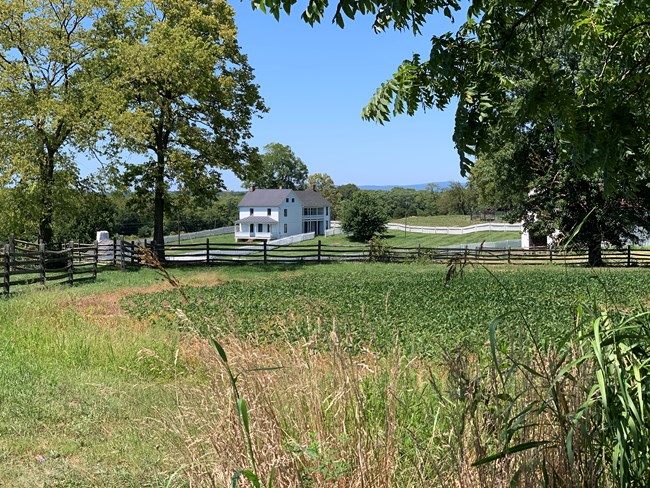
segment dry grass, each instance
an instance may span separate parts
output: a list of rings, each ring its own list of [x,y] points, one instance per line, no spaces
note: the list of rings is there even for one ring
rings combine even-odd
[[[307,343],[299,347],[258,346],[232,338],[222,342],[233,371],[238,375],[237,388],[249,407],[257,472],[264,481],[274,471],[274,487],[402,487],[406,486],[507,487],[517,478],[516,486],[531,487],[543,484],[543,469],[552,474],[549,486],[575,486],[595,480],[592,466],[588,465],[586,440],[575,436],[576,464],[570,468],[564,447],[568,425],[567,412],[574,411],[582,400],[582,384],[557,384],[557,404],[549,398],[548,383],[519,369],[505,385],[494,370],[479,367],[474,357],[455,350],[443,365],[405,358],[396,353],[381,357],[370,352],[353,358],[339,351],[334,333],[330,351],[314,351]],[[189,386],[179,383],[176,412],[163,414],[160,421],[166,431],[174,433],[178,481],[197,487],[230,486],[234,472],[251,467],[227,373],[215,350],[204,340],[196,338],[185,340],[178,355],[208,366],[209,384]],[[521,417],[522,425],[514,430],[511,445],[541,439],[549,443],[478,467],[472,463],[505,447],[501,435],[528,403],[536,406]],[[557,362],[557,353],[552,351],[529,366],[546,370]],[[240,487],[249,485],[240,479]]]
[[[379,430],[367,420],[363,407],[367,393],[363,391],[364,380],[379,367],[377,358],[370,354],[357,360],[338,353],[330,354],[314,351],[307,346],[298,348],[256,347],[233,339],[223,344],[228,353],[231,368],[238,373],[238,387],[249,406],[256,459],[259,473],[264,477],[275,471],[275,486],[334,486],[339,487],[388,486],[396,465],[394,438],[385,428],[391,429],[392,421]],[[235,401],[227,373],[219,362],[216,352],[203,340],[192,344],[193,354],[198,354],[209,367],[211,381],[209,385],[183,388],[178,397],[178,413],[163,420],[168,428],[175,431],[184,455],[184,473],[193,486],[229,486],[234,472],[251,465],[239,430]],[[387,388],[396,388],[392,382]]]

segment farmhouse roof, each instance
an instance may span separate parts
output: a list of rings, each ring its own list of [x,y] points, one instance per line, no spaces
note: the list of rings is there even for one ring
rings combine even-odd
[[[239,203],[238,207],[252,207],[275,206],[280,206],[292,191],[289,189],[252,189],[252,191],[247,192]],[[293,191],[304,207],[328,207],[332,205],[318,192],[313,190],[308,190],[304,191]]]
[[[234,222],[237,223],[242,223],[263,224],[276,224],[279,222],[271,217],[265,216],[248,216],[244,218]]]
[[[288,189],[254,189],[256,190],[247,192],[238,205],[242,207],[248,206],[253,207],[258,206],[278,206],[282,204],[292,190]]]
[[[305,191],[295,191],[296,195],[302,203],[304,207],[330,207],[331,205],[329,201],[322,196],[319,192],[312,190],[307,190]]]

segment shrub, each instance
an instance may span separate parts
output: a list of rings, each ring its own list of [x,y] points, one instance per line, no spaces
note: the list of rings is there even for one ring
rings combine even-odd
[[[341,223],[343,230],[351,233],[353,240],[360,241],[367,241],[377,234],[384,232],[388,218],[387,214],[380,200],[369,192],[356,192],[352,198],[344,203],[341,218]]]

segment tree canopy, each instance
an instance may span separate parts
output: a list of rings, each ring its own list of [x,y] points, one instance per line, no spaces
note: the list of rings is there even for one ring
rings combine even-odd
[[[122,99],[121,112],[113,114],[111,128],[116,146],[147,157],[143,162],[123,162],[122,180],[140,192],[153,192],[154,220],[154,241],[162,242],[166,193],[172,184],[195,196],[212,197],[223,186],[219,170],[227,168],[243,179],[258,160],[256,149],[248,145],[252,118],[266,111],[253,80],[253,72],[237,43],[233,9],[224,1],[179,0],[172,2],[152,0],[141,2],[123,13],[116,23],[117,32],[108,54],[107,69],[112,70],[112,86],[117,98]]]
[[[297,190],[301,190],[306,187],[308,174],[308,169],[306,165],[293,151],[289,146],[274,142],[266,145],[261,156],[261,164],[251,176],[250,178],[245,180],[243,187],[254,185],[259,188],[272,189],[283,188]]]
[[[341,219],[341,225],[344,230],[351,233],[353,240],[365,242],[372,238],[372,237],[385,231],[388,216],[381,200],[371,192],[363,191],[359,191],[354,194],[350,200],[346,200],[343,204]]]
[[[331,203],[332,219],[337,219],[341,197],[338,190],[335,185],[333,179],[327,173],[315,173],[308,176],[308,183],[310,187],[319,192]]]
[[[0,6],[0,186],[12,188],[11,194],[20,199],[25,232],[32,233],[30,226],[33,222],[40,238],[49,243],[53,238],[52,223],[56,211],[66,199],[66,191],[78,184],[78,175],[72,156],[75,150],[84,149],[97,131],[100,121],[99,100],[103,87],[103,79],[89,74],[88,65],[97,53],[98,45],[95,26],[106,11],[104,3],[97,0],[68,0],[61,2],[45,2],[33,0],[18,2],[3,2]]]
[[[380,87],[363,112],[363,117],[383,123],[393,115],[404,113],[412,114],[421,107],[442,109],[457,101],[454,141],[459,153],[462,174],[466,174],[476,157],[489,143],[485,123],[492,120],[513,126],[549,113],[554,113],[553,131],[563,158],[576,172],[588,167],[602,167],[606,173],[629,169],[631,160],[643,159],[647,168],[650,148],[648,135],[650,87],[648,72],[650,68],[650,3],[645,0],[616,1],[582,0],[568,2],[562,0],[472,0],[463,5],[459,0],[419,0],[386,3],[380,0],[339,0],[331,20],[342,27],[347,19],[366,14],[375,16],[374,28],[377,32],[393,28],[421,34],[430,15],[443,15],[450,18],[465,15],[465,20],[454,30],[432,36],[432,48],[427,59],[416,53],[399,66],[394,76]],[[511,98],[514,75],[525,73],[530,84],[529,95],[521,100],[517,111],[504,113]],[[579,55],[550,64],[541,51],[559,36],[568,47],[565,51]],[[268,11],[278,19],[284,9],[288,14],[295,3],[291,0],[252,0],[253,7]],[[310,24],[322,21],[329,3],[325,0],[311,0],[302,14],[303,20]]]

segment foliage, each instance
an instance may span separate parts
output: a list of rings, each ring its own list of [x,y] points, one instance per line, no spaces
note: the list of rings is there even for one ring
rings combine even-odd
[[[225,1],[205,2],[186,0],[173,2],[143,1],[130,8],[126,8],[116,19],[117,34],[110,47],[104,69],[111,71],[111,87],[123,103],[123,110],[112,115],[111,129],[116,146],[150,157],[141,163],[121,162],[124,169],[120,180],[142,194],[153,194],[154,241],[162,241],[164,232],[163,225],[167,190],[174,183],[182,190],[198,198],[213,198],[222,185],[219,169],[232,169],[238,177],[244,178],[257,160],[256,150],[247,145],[252,118],[266,111],[253,80],[252,70],[237,43],[233,9]]]
[[[436,202],[436,206],[439,213],[444,214],[457,214],[468,215],[477,209],[476,195],[474,190],[456,182],[452,182],[447,190],[440,192]]]
[[[498,438],[496,452],[477,460],[474,465],[479,466],[512,457],[524,451],[529,469],[518,469],[510,483],[515,484],[526,478],[555,479],[554,484],[573,486],[589,481],[592,485],[645,486],[650,470],[650,461],[647,436],[650,427],[644,414],[650,406],[648,379],[650,360],[648,353],[648,311],[628,315],[617,311],[605,312],[594,304],[593,309],[579,305],[575,326],[550,349],[539,344],[513,352],[510,345],[499,344],[496,338],[503,317],[497,318],[489,329],[493,367],[498,378],[496,387],[490,396],[484,400],[490,411],[494,412]],[[524,317],[524,335],[536,334]],[[527,425],[536,425],[537,436]]]
[[[269,143],[264,147],[264,151],[261,156],[261,166],[258,167],[255,174],[249,179],[245,180],[243,186],[248,187],[254,185],[259,188],[266,189],[276,189],[281,188],[297,190],[301,190],[305,189],[308,175],[308,170],[305,164],[292,150],[289,146],[278,143]]]
[[[72,157],[74,150],[85,149],[101,126],[100,95],[103,91],[102,79],[89,69],[89,62],[97,55],[98,45],[94,24],[99,23],[109,6],[98,0],[76,0],[56,3],[31,0],[22,2],[4,2],[0,8],[0,144],[0,187],[17,189],[14,193],[24,205],[20,210],[23,214],[12,231],[37,227],[39,236],[49,244],[53,238],[52,223],[59,204],[65,200],[61,195],[77,182],[78,176]]]
[[[481,193],[492,193],[495,199],[506,202],[510,209],[508,216],[511,221],[523,221],[526,228],[534,235],[547,236],[559,230],[562,237],[569,236],[573,230],[580,229],[572,239],[572,244],[588,248],[592,265],[601,264],[600,251],[604,241],[619,248],[629,242],[636,243],[644,237],[643,229],[650,219],[650,177],[646,177],[640,169],[632,181],[621,174],[614,186],[601,169],[589,172],[585,169],[582,174],[577,174],[566,167],[559,157],[560,150],[553,138],[553,131],[551,127],[540,126],[533,129],[522,129],[513,137],[513,141],[501,147],[497,147],[501,138],[500,131],[493,135],[495,148],[493,152],[484,155],[475,165],[472,171],[480,175],[475,184]]]
[[[308,180],[309,187],[319,192],[331,203],[332,213],[331,218],[335,220],[338,216],[338,212],[341,197],[339,192],[334,183],[333,179],[328,174],[322,173],[317,173],[309,175]]]
[[[264,343],[298,343],[309,340],[327,342],[332,322],[336,320],[338,331],[348,342],[344,345],[352,351],[371,350],[388,352],[397,345],[406,354],[437,357],[441,349],[452,349],[461,338],[476,354],[487,354],[483,346],[487,336],[485,318],[521,311],[531,325],[537,341],[551,344],[566,333],[566,324],[573,322],[576,303],[588,295],[597,303],[627,306],[636,303],[638,294],[650,293],[650,284],[645,269],[636,274],[624,270],[595,273],[584,269],[541,268],[505,269],[499,272],[500,286],[489,286],[494,280],[488,271],[468,269],[463,278],[444,285],[445,267],[406,265],[364,265],[336,265],[305,268],[302,275],[280,280],[273,276],[260,280],[231,281],[209,288],[187,289],[190,305],[186,310],[199,330],[219,337],[234,334],[242,338],[254,338]],[[167,292],[153,295],[132,297],[124,304],[137,318],[150,317],[165,302],[175,303],[174,295]],[[520,315],[516,315],[503,326],[504,339],[521,338]],[[184,325],[175,318],[164,315],[159,318],[160,322],[172,327]],[[259,322],[262,314],[267,320]]]
[[[346,201],[342,209],[341,224],[343,230],[351,233],[353,239],[359,241],[367,241],[375,235],[384,231],[388,218],[380,201],[372,194],[368,192],[357,192],[350,200]]]
[[[649,125],[647,69],[650,65],[650,4],[644,0],[621,2],[542,0],[523,2],[516,0],[471,0],[463,10],[466,20],[454,30],[432,36],[428,60],[417,54],[399,66],[394,76],[380,87],[363,112],[363,117],[383,123],[396,114],[412,114],[421,107],[443,109],[458,99],[454,140],[459,152],[462,173],[467,173],[477,155],[490,150],[486,129],[488,121],[514,127],[552,115],[554,137],[561,148],[561,162],[577,172],[598,167],[617,177],[634,172],[639,161],[647,168],[649,150],[645,128]],[[360,3],[353,0],[338,0],[332,20],[343,28],[344,20],[365,14],[375,15],[374,29],[379,32],[389,28],[409,29],[418,34],[432,14],[454,18],[453,12],[461,10],[461,1],[447,0],[384,3],[376,0]],[[527,96],[519,98],[518,110],[509,113],[506,109],[513,95],[513,77],[525,74],[529,87]],[[294,3],[284,0],[253,0],[252,5],[279,17],[283,8],[288,13]],[[302,14],[303,20],[312,25],[323,18],[329,2],[313,1]],[[543,50],[552,50],[557,39],[563,44],[560,52],[570,54],[563,59],[549,60]]]
[[[357,185],[349,183],[348,184],[341,185],[336,188],[341,196],[341,200],[346,200],[351,199],[354,194],[360,190]]]

